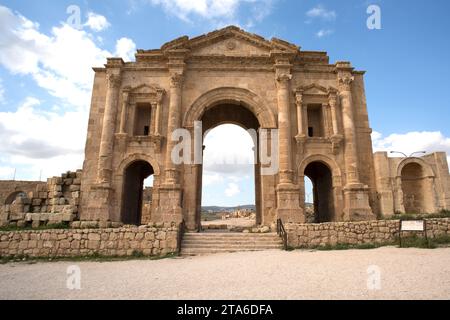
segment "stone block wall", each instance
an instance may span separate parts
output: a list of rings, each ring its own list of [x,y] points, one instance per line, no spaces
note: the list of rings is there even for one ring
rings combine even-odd
[[[24,255],[31,257],[65,257],[88,256],[96,254],[107,256],[130,256],[136,253],[142,254],[146,256],[163,256],[172,253],[176,253],[178,248],[178,226],[174,223],[167,223],[163,224],[151,224],[138,227],[131,226],[118,228],[96,229],[71,229],[49,230],[27,230],[4,232],[0,232],[0,257]]]
[[[288,245],[295,248],[342,244],[372,244],[398,241],[399,231],[399,220],[379,220],[377,221],[349,222],[337,222],[317,224],[301,224],[289,223],[285,225],[286,230],[288,234]],[[445,218],[441,219],[426,219],[427,237],[432,238],[443,235],[450,234],[450,218]],[[403,232],[401,237],[410,235],[410,233]]]
[[[41,183],[36,185],[33,191],[28,192],[27,197],[18,197],[12,204],[0,206],[0,226],[4,226],[8,225],[21,227],[30,224],[34,227],[47,224],[57,224],[63,222],[70,222],[77,218],[78,209],[80,200],[80,188],[82,171],[66,172],[59,177],[48,178],[47,183]]]

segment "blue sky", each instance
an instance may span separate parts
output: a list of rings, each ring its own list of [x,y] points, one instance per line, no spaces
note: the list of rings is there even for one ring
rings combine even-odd
[[[66,1],[33,1],[0,1],[0,140],[0,179],[12,178],[15,169],[17,179],[33,179],[55,175],[66,170],[81,167],[82,162],[92,77],[90,66],[102,65],[106,56],[119,55],[130,61],[136,48],[158,48],[164,43],[182,35],[196,36],[230,24],[236,24],[247,30],[269,38],[274,36],[298,44],[304,50],[328,51],[330,61],[349,60],[358,70],[366,70],[366,92],[375,149],[410,152],[423,149],[431,152],[437,150],[450,152],[450,97],[447,93],[450,87],[450,63],[449,59],[450,1],[370,1],[358,0],[336,1],[242,0],[190,0]],[[208,172],[210,183],[204,194],[205,204],[235,205],[253,202],[252,171]],[[366,25],[367,6],[377,4],[381,10],[381,30],[369,30]],[[77,28],[66,24],[69,18],[67,7],[74,5],[80,9],[81,23]],[[244,143],[233,152],[246,147]]]

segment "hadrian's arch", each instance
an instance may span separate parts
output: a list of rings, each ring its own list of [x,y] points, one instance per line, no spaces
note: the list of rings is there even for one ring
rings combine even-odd
[[[81,220],[124,220],[124,193],[126,177],[142,169],[135,186],[148,174],[154,174],[151,219],[156,222],[185,222],[189,230],[198,230],[201,205],[202,166],[196,163],[182,164],[173,162],[170,155],[178,143],[170,138],[177,129],[185,129],[194,135],[194,121],[203,121],[203,132],[224,123],[236,124],[247,129],[253,129],[261,135],[260,129],[275,129],[278,138],[268,140],[277,142],[278,169],[270,175],[257,174],[262,169],[255,165],[255,199],[260,224],[273,225],[279,218],[285,223],[304,223],[304,174],[325,187],[319,202],[333,204],[321,209],[317,221],[368,220],[401,209],[400,197],[402,172],[395,173],[392,162],[384,155],[378,155],[375,162],[371,141],[371,131],[364,87],[364,71],[356,70],[350,62],[342,61],[331,63],[326,52],[304,51],[297,45],[275,38],[269,40],[233,26],[229,26],[195,38],[183,37],[165,43],[159,49],[137,50],[135,61],[125,62],[120,58],[109,58],[103,67],[94,68],[95,73],[83,170],[79,215]],[[405,173],[412,172],[422,188],[428,190],[420,209],[428,212],[449,207],[447,185],[448,172],[445,155],[435,154],[425,160],[437,170],[434,177],[422,163],[422,170],[413,170],[413,166],[405,166],[403,183],[408,190]],[[139,223],[136,213],[132,222]]]

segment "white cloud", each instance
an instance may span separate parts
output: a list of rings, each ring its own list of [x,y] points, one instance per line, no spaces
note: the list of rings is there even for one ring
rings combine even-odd
[[[222,174],[218,173],[207,173],[207,172],[203,175],[202,179],[202,183],[203,187],[211,186],[212,185],[221,183],[224,181],[224,177]]]
[[[374,151],[399,151],[408,155],[416,151],[437,152],[447,152],[448,156],[447,158],[450,164],[450,138],[446,137],[439,131],[431,132],[423,131],[425,132],[410,132],[403,134],[392,134],[386,137],[384,137],[381,133],[374,131],[372,134],[372,138]]]
[[[2,80],[0,77],[0,104],[4,102],[5,98],[5,96],[4,98],[5,91],[2,84]]]
[[[331,10],[327,10],[323,5],[317,5],[317,6],[309,10],[306,14],[309,18],[313,19],[314,18],[319,18],[325,20],[332,21],[330,20],[335,20],[337,15],[335,11]]]
[[[87,23],[86,21],[85,26],[89,27],[91,29],[96,32],[98,32],[102,31],[106,29],[111,25],[105,17],[99,14],[97,14],[93,12],[89,12],[87,16],[88,18]]]
[[[325,36],[331,35],[333,32],[333,30],[329,29],[322,29],[316,33],[316,36],[319,38],[321,38]]]
[[[214,173],[218,173],[230,175],[239,175],[248,173],[253,168],[254,160],[253,141],[250,135],[245,130],[238,126],[229,124],[225,124],[217,127],[210,131],[206,136],[204,142],[205,148],[204,153],[203,164],[205,172]]]
[[[240,191],[239,186],[235,183],[228,183],[227,188],[225,190],[225,195],[228,197],[232,197],[240,193]]]
[[[3,142],[0,146],[0,174],[10,176],[11,167],[17,168],[17,179],[37,179],[42,169],[42,177],[57,175],[65,171],[80,168],[84,157],[84,148],[93,78],[92,66],[102,66],[111,53],[98,47],[95,42],[96,37],[83,30],[78,30],[64,24],[52,28],[48,35],[40,32],[38,23],[33,22],[18,13],[14,13],[8,8],[0,5],[0,65],[14,74],[28,75],[42,88],[62,102],[56,105],[31,97],[26,98],[14,112],[0,112],[0,138]],[[90,27],[99,29],[102,24],[94,24],[92,16]]]
[[[124,37],[118,40],[117,39],[116,45],[115,56],[122,57],[124,61],[130,61],[134,60],[134,55],[136,51],[136,45],[133,40]]]
[[[194,0],[147,0],[153,5],[162,7],[166,13],[173,15],[186,22],[192,22],[192,19],[198,17],[212,21],[219,27],[228,24],[240,24],[236,20],[238,9],[243,5],[251,6],[250,10],[252,16],[247,18],[246,26],[250,27],[253,26],[255,22],[260,22],[271,13],[275,0]]]
[[[39,32],[39,25],[18,14],[14,14],[10,9],[0,6],[0,43],[1,47],[0,54],[0,64],[14,74],[20,74],[31,75],[39,86],[47,90],[53,95],[64,100],[71,105],[87,108],[90,102],[90,92],[92,88],[93,75],[92,66],[102,66],[108,57],[113,55],[109,52],[101,49],[94,43],[91,35],[82,30],[77,30],[65,24],[52,28],[50,36]]]
[[[0,138],[3,142],[0,146],[1,162],[7,163],[6,168],[13,166],[27,172],[33,179],[37,179],[41,169],[44,177],[57,175],[70,169],[81,168],[83,157],[83,148],[85,141],[85,134],[87,127],[87,119],[84,111],[77,111],[67,112],[61,115],[51,111],[44,111],[39,108],[41,102],[35,98],[29,96],[15,112],[0,112]],[[24,172],[19,172],[23,176]]]

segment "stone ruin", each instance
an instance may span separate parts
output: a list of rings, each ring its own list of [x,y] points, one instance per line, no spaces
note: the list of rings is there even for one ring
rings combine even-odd
[[[27,226],[38,227],[44,225],[55,225],[63,223],[69,223],[77,219],[78,209],[80,201],[80,191],[82,170],[78,170],[75,172],[67,172],[58,177],[49,178],[46,183],[36,183],[35,189],[27,193],[23,192],[18,192],[15,199],[9,204],[4,204],[0,209],[0,226],[12,226],[23,227]]]

